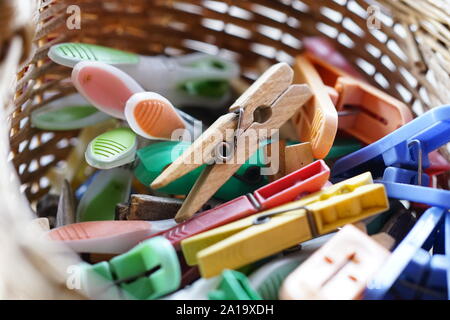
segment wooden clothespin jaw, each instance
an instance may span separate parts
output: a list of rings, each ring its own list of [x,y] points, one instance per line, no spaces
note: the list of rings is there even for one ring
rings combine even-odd
[[[291,85],[293,78],[293,70],[285,63],[279,63],[268,69],[230,108],[230,113],[223,115],[195,141],[189,148],[154,180],[151,187],[157,189],[162,187],[205,163],[210,164],[201,174],[175,217],[177,222],[181,222],[190,218],[239,168],[259,147],[261,142],[271,138],[272,134],[296,113],[311,97],[311,91],[307,85]],[[223,152],[225,148],[227,152]]]
[[[76,219],[76,208],[74,195],[70,184],[68,180],[64,180],[62,186],[61,193],[58,205],[58,210],[57,210],[55,226],[59,227],[70,224],[75,223]]]

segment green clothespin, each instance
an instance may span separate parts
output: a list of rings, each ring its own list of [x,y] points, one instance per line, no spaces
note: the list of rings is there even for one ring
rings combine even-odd
[[[179,90],[183,91],[187,94],[191,96],[197,96],[211,98],[220,98],[226,95],[230,88],[228,80],[199,79],[201,80],[189,79],[191,80],[186,81],[183,83],[179,84]],[[225,70],[229,67],[221,61],[216,59],[208,59],[206,55],[203,60],[199,59],[198,61],[188,64],[189,67],[194,68],[200,71],[217,70]]]
[[[90,142],[85,153],[85,159],[90,166],[100,169],[109,169],[121,166],[134,161],[137,147],[137,140],[136,135],[130,128],[118,128],[106,132],[98,136]]]
[[[115,208],[117,204],[127,201],[130,193],[131,188],[132,174],[130,170],[122,168],[115,168],[113,169],[101,171],[95,178],[86,191],[81,199],[77,209],[76,217],[78,222],[92,221],[111,220],[115,220]]]
[[[44,130],[63,131],[79,129],[105,121],[111,118],[110,116],[100,111],[89,103],[80,94],[73,94],[54,101],[36,110],[31,113],[31,125],[37,128]]]
[[[181,282],[181,270],[175,249],[167,239],[163,237],[154,237],[141,243],[126,253],[113,258],[108,262],[103,262],[93,265],[84,265],[82,274],[88,292],[93,298],[97,297],[114,299],[119,297],[128,299],[147,300],[155,299],[167,294],[177,289]],[[88,283],[86,280],[92,280]],[[96,278],[98,279],[92,282]]]
[[[208,293],[208,298],[211,300],[262,300],[259,294],[251,287],[249,282],[246,276],[238,271],[230,270],[225,270],[222,274],[222,278],[220,283],[217,289],[212,291]]]
[[[178,157],[189,147],[190,143],[186,142],[167,141],[153,144],[137,151],[137,156],[140,161],[134,172],[138,180],[145,185],[149,186],[156,177],[171,163]],[[264,166],[264,152],[262,147],[243,165],[242,165],[235,175],[230,178],[217,192],[214,196],[219,199],[226,200],[230,200],[242,195],[252,192],[258,188],[268,183],[268,178],[259,174],[259,170]],[[166,186],[157,190],[170,194],[183,195],[187,195],[204,168],[204,165],[192,171]]]

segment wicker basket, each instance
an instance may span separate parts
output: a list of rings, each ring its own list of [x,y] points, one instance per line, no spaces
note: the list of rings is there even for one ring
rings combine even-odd
[[[279,61],[292,62],[293,57],[302,50],[302,38],[309,36],[321,36],[330,38],[351,63],[374,84],[409,105],[417,115],[430,108],[450,101],[450,56],[448,49],[450,42],[449,7],[446,0],[379,0],[337,0],[331,1],[303,0],[234,0],[220,1],[198,0],[108,0],[28,0],[0,1],[0,26],[0,60],[0,102],[4,102],[8,122],[1,121],[3,127],[8,123],[9,136],[5,128],[0,129],[0,155],[7,165],[0,170],[0,197],[3,205],[0,235],[2,247],[0,259],[5,262],[0,265],[0,298],[78,298],[78,294],[65,286],[67,266],[77,261],[77,257],[64,248],[41,239],[37,230],[30,222],[33,204],[50,190],[46,176],[50,168],[63,165],[76,140],[79,131],[53,133],[49,135],[30,126],[30,112],[49,102],[44,99],[44,92],[56,93],[52,100],[76,91],[69,82],[70,70],[55,64],[46,57],[50,46],[59,42],[76,41],[99,44],[149,55],[159,54],[176,55],[192,51],[200,51],[232,57],[241,64],[242,80],[249,83],[263,71],[261,67]],[[31,20],[36,28],[31,55],[22,66],[18,67],[28,51],[27,25]],[[80,29],[73,29],[73,12],[67,7],[77,5],[81,13]],[[22,17],[15,10],[14,3],[31,4],[20,10],[31,13]],[[14,99],[12,90],[7,94],[15,70],[18,74]],[[11,152],[7,152],[8,138]]]

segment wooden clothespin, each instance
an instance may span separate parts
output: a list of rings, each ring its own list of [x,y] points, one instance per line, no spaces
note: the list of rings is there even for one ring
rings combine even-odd
[[[151,221],[158,220],[173,219],[180,208],[183,202],[181,199],[155,196],[143,194],[132,194],[129,203],[121,203],[116,206],[116,220],[146,220]],[[212,199],[203,205],[200,211],[208,210],[220,204],[221,202]]]
[[[276,142],[265,145],[265,155],[266,159],[265,160],[267,164],[271,167],[273,161],[278,161],[278,171],[274,174],[269,176],[269,181],[272,182],[277,180],[281,178],[286,175],[285,164],[285,160],[286,140],[280,140]]]
[[[45,231],[46,232],[50,230],[50,226],[49,219],[44,217],[45,218],[36,218],[32,220],[30,224],[34,227],[38,227],[41,231]]]
[[[311,91],[307,85],[291,85],[293,78],[293,70],[285,63],[279,63],[270,68],[229,108],[230,112],[222,116],[209,128],[177,159],[154,180],[151,187],[157,189],[166,185],[185,174],[206,163],[210,165],[204,170],[187,197],[175,218],[178,223],[190,218],[239,168],[259,147],[261,142],[271,138],[274,130],[279,128],[296,113],[311,96]],[[224,148],[228,152],[223,152]]]
[[[305,142],[297,144],[294,145],[286,146],[284,154],[285,158],[284,160],[285,168],[285,175],[293,172],[313,162],[315,157],[313,157],[311,143],[309,142]]]
[[[75,223],[76,219],[76,210],[74,194],[73,194],[71,186],[68,180],[64,180],[61,191],[56,218],[55,227],[59,227],[70,224]]]
[[[279,162],[279,168],[278,172],[274,175],[270,177],[272,182],[280,178],[298,170],[313,162],[314,160],[312,153],[311,142],[300,143],[293,145],[286,145],[285,139],[278,142],[278,146],[267,145],[266,153],[268,158],[273,162],[275,156],[270,153],[276,147],[278,147],[278,159],[275,160]]]

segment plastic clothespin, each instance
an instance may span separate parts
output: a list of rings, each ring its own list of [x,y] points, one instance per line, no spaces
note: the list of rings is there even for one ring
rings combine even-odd
[[[108,262],[103,262],[93,265],[84,265],[82,275],[84,284],[81,288],[87,288],[89,296],[108,298],[123,298],[144,300],[155,299],[173,291],[178,288],[181,280],[180,268],[176,253],[170,243],[162,237],[157,237],[144,241],[129,251],[113,258]]]
[[[179,260],[181,271],[182,276],[181,277],[180,289],[185,287],[191,284],[200,278],[199,269],[195,266],[188,266],[185,261],[183,256],[182,256],[181,252],[177,251],[177,255]]]
[[[430,165],[425,171],[429,176],[436,176],[442,174],[442,173],[450,171],[450,163],[437,151],[433,151],[429,153],[429,157]]]
[[[110,116],[100,111],[89,103],[80,94],[73,94],[56,100],[46,105],[35,110],[31,114],[31,122],[32,126],[43,130],[62,131],[79,129],[99,123],[110,119]]]
[[[214,276],[226,268],[233,269],[242,266],[323,234],[330,232],[341,226],[367,218],[388,209],[388,202],[383,185],[372,183],[371,173],[365,173],[304,197],[300,200],[259,213],[202,233],[186,239],[181,242],[181,246],[185,259],[189,265],[199,265],[201,275],[206,278]]]
[[[160,56],[143,56],[106,47],[96,45],[80,43],[61,43],[51,47],[48,54],[54,62],[73,68],[80,61],[100,61],[114,66],[129,74],[134,78],[147,90],[157,92],[170,100],[177,105],[192,106],[221,107],[230,99],[230,82],[239,77],[240,68],[238,64],[215,55],[197,53],[171,58]]]
[[[424,249],[418,249],[418,250],[397,280],[389,292],[384,298],[386,299],[419,300],[448,300],[448,297],[446,275],[448,267],[448,259],[445,255],[437,254],[432,255]]]
[[[337,50],[332,42],[328,38],[324,37],[304,37],[303,41],[306,51],[315,56],[327,62],[331,65],[342,70],[355,78],[360,79],[364,78],[346,58]]]
[[[327,242],[334,233],[326,235],[305,242],[301,244],[300,251],[282,256],[266,263],[248,276],[251,287],[255,289],[264,300],[278,300],[279,296],[279,290],[285,278],[311,255],[315,251],[320,248],[323,244]]]
[[[137,143],[136,134],[131,130],[127,128],[118,128],[101,134],[91,141],[86,149],[85,156],[86,162],[92,167],[100,169],[109,169],[117,167],[130,163],[134,161],[137,147]]]
[[[95,171],[85,179],[83,183],[80,185],[78,187],[75,191],[75,197],[78,203],[80,201],[86,192],[89,187],[93,182],[96,178],[103,170],[98,170],[96,171]]]
[[[62,242],[76,252],[85,253],[96,253],[119,254],[125,252],[133,247],[141,241],[149,236],[171,228],[177,224],[173,219],[148,222],[146,221],[96,221],[76,223],[71,224],[53,229],[48,233],[49,239]]]
[[[336,107],[339,113],[345,116],[345,121],[340,120],[342,124],[339,128],[357,138],[363,142],[369,144],[376,141],[412,120],[412,115],[410,110],[405,104],[382,91],[362,81],[353,78],[343,77],[339,77],[336,82],[335,87],[339,97]]]
[[[77,222],[95,221],[110,220],[114,220],[115,214],[115,208],[118,203],[122,203],[128,199],[130,193],[131,187],[132,174],[130,170],[122,168],[116,168],[108,170],[104,170],[99,173],[88,187],[82,197],[78,206],[76,215],[77,217]]]
[[[376,141],[400,127],[411,120],[412,116],[411,112],[405,104],[380,90],[366,83],[351,76],[342,70],[331,65],[327,62],[311,54],[306,53],[297,60],[298,68],[304,69],[303,64],[308,65],[309,69],[314,68],[319,75],[322,82],[321,85],[325,85],[334,102],[335,107],[338,112],[339,118],[339,128],[365,143],[370,144]],[[325,100],[323,89],[321,95]],[[312,77],[307,72],[306,77]]]
[[[233,270],[224,270],[221,276],[221,280],[217,289],[209,292],[208,296],[210,300],[263,300],[260,296],[251,286],[249,282],[247,277],[243,274],[237,271]]]
[[[336,138],[332,147],[325,160],[334,160],[354,152],[362,148],[363,146],[364,145],[357,140],[355,139],[348,139]]]
[[[170,101],[160,94],[153,92],[147,92],[129,75],[116,67],[100,62],[91,62],[87,61],[78,63],[72,71],[72,82],[79,92],[98,109],[114,117],[121,119],[126,119],[132,130],[141,136],[148,139],[179,140],[180,136],[185,139],[197,137],[202,131],[201,123],[182,111],[175,108]],[[186,137],[183,130],[188,130],[190,137]],[[195,131],[195,122],[199,123],[199,129]]]
[[[314,160],[312,153],[311,143],[307,142],[303,143],[293,144],[285,146],[284,153],[283,152],[284,160],[284,170],[283,175],[286,175],[295,171],[313,162]]]
[[[429,181],[429,177],[421,171],[429,166],[428,154],[450,141],[450,105],[433,108],[420,116],[378,141],[338,160],[333,167],[332,173],[334,177],[345,177],[369,170],[377,177],[382,177],[381,183],[385,185],[389,197],[397,199],[413,201],[446,208],[450,208],[450,191],[427,188]],[[421,186],[412,185],[417,183]]]
[[[140,161],[134,171],[135,175],[140,182],[148,186],[159,176],[164,169],[172,163],[187,150],[191,144],[187,142],[166,141],[150,145],[137,151],[137,156]],[[214,195],[215,198],[223,200],[229,200],[253,191],[258,188],[268,183],[267,177],[260,174],[261,168],[265,167],[264,160],[264,152],[263,148],[259,148],[236,172],[217,191]],[[164,187],[158,189],[158,191],[178,195],[187,195],[205,168],[205,164],[187,173]]]
[[[327,300],[331,299],[348,300],[358,299],[364,290],[367,282],[386,260],[389,256],[389,251],[368,236],[353,225],[345,225],[338,233],[286,278],[280,290],[280,299],[285,300],[307,300],[314,299]]]
[[[311,92],[307,85],[291,85],[293,77],[293,70],[285,63],[280,63],[271,67],[256,81],[247,90],[230,108],[230,113],[223,115],[200,136],[191,146],[153,181],[151,187],[157,189],[165,186],[182,176],[206,163],[214,163],[205,168],[187,197],[176,217],[177,222],[181,222],[191,217],[241,166],[252,155],[258,150],[262,142],[267,140],[311,97]]]
[[[448,209],[433,207],[425,212],[419,219],[412,229],[404,239],[397,247],[383,266],[377,272],[369,283],[365,292],[365,299],[389,299],[395,297],[397,285],[395,285],[397,281],[413,259],[418,259],[416,265],[423,266],[427,263],[422,263],[419,255],[423,255],[424,251],[419,251],[436,232],[439,228],[439,224],[443,221],[444,217],[449,215]],[[418,275],[419,269],[414,272],[408,272],[408,274],[413,274]],[[414,268],[414,262],[410,267]]]
[[[182,200],[173,198],[159,197],[143,194],[131,194],[129,203],[119,204],[116,207],[116,220],[159,220],[172,219],[182,204]]]
[[[320,190],[326,183],[330,174],[329,169],[323,161],[319,160],[263,187],[248,195],[239,197],[200,214],[160,234],[170,240],[173,245],[178,248],[181,241],[195,235],[237,220],[267,209],[289,202],[306,195]]]
[[[97,136],[106,131],[117,127],[117,119],[110,119],[110,120],[96,124],[97,125],[83,128],[77,138],[76,143],[73,147],[66,160],[66,164],[62,167],[55,166],[50,169],[47,174],[52,186],[50,193],[60,194],[62,185],[64,180],[68,180],[71,185],[75,189],[85,181],[85,175],[88,174],[89,170],[94,170],[85,162],[85,152],[88,144]]]

